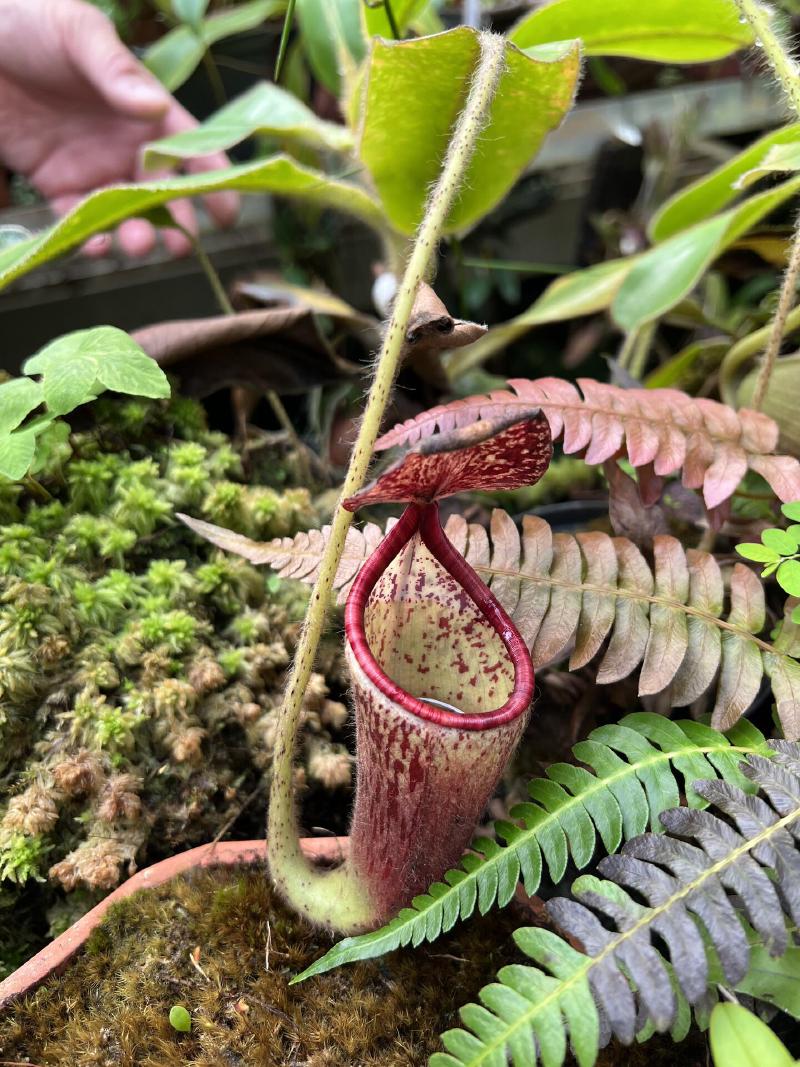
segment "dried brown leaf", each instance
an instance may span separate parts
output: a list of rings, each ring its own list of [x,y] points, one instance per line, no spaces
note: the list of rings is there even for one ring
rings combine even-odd
[[[161,367],[174,369],[180,374],[183,391],[195,397],[204,397],[223,388],[248,387],[263,391],[270,389],[282,394],[301,393],[316,385],[331,383],[358,372],[358,366],[336,356],[320,338],[312,311],[308,307],[294,306],[242,312],[235,315],[157,323],[135,331],[132,336]]]

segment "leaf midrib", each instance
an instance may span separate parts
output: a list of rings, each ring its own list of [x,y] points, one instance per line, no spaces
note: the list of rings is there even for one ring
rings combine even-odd
[[[557,988],[535,1004],[522,1018],[507,1026],[504,1035],[494,1039],[489,1045],[484,1043],[479,1058],[462,1061],[465,1067],[476,1067],[495,1051],[507,1048],[511,1035],[554,1001],[559,1001],[570,988],[585,980],[589,971],[615,952],[625,942],[656,921],[678,902],[700,889],[706,882],[734,863],[742,856],[766,841],[800,817],[800,805],[793,811],[728,853],[725,858],[710,866],[697,878],[683,887],[662,904],[648,909],[647,914],[627,930],[621,933],[596,956],[586,956],[587,962],[571,974],[568,979],[558,980]]]
[[[743,639],[754,643],[764,652],[795,661],[790,655],[758,637],[750,631],[704,610],[678,600],[654,594],[648,594],[616,586],[605,586],[584,582],[573,582],[548,575],[528,574],[519,570],[508,570],[472,563],[473,568],[480,573],[519,580],[523,580],[580,593],[591,592],[615,598],[622,598],[678,610],[685,614],[690,615],[710,623]]]
[[[478,419],[482,409],[498,406],[502,402],[505,411],[520,407],[528,411],[533,403],[547,415],[548,409],[552,409],[561,420],[562,426],[558,434],[553,437],[554,442],[562,439],[564,435],[564,421],[562,412],[581,414],[588,416],[600,415],[622,424],[627,440],[627,425],[632,421],[659,427],[666,427],[678,431],[686,441],[694,433],[700,432],[712,442],[733,445],[741,448],[749,461],[751,457],[770,456],[772,452],[756,451],[746,448],[739,436],[727,436],[715,434],[707,425],[704,419],[701,427],[684,427],[674,419],[636,410],[624,411],[580,398],[572,401],[527,398],[518,392],[504,391],[500,397],[480,397],[478,403],[468,406],[467,410],[474,410]],[[406,428],[395,436],[392,429],[380,438],[382,450],[411,443],[411,434],[420,431],[413,441],[414,445],[433,434],[443,412],[439,412]],[[585,446],[568,453],[564,450],[569,455],[585,451]],[[665,474],[679,470],[684,465],[684,461]]]

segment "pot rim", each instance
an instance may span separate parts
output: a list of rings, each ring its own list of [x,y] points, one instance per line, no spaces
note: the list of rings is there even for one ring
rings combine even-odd
[[[47,979],[62,972],[83,947],[91,934],[101,923],[112,905],[140,890],[157,887],[190,870],[253,864],[267,859],[267,842],[262,840],[212,842],[181,852],[140,870],[121,884],[92,909],[0,983],[0,1010],[15,999],[32,992]],[[343,837],[301,839],[300,845],[305,856],[313,860],[331,860],[344,859],[349,851],[348,838]]]

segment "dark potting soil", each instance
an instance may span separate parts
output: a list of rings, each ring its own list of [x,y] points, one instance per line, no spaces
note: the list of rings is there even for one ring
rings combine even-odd
[[[8,1008],[0,1021],[0,1061],[75,1067],[268,1067],[282,1065],[305,1067],[422,1067],[441,1045],[437,1035],[458,1023],[457,1011],[506,963],[523,961],[510,938],[511,930],[531,919],[513,907],[464,923],[432,945],[396,952],[380,960],[348,966],[290,988],[287,982],[329,948],[332,937],[310,927],[275,899],[265,870],[248,868],[196,872],[117,904],[67,972]],[[677,1047],[663,1037],[640,1048],[606,1050],[599,1063],[698,1066],[706,1063],[705,1040],[699,1035]],[[191,1015],[191,1032],[179,1034],[168,1022],[172,1006],[183,1005]]]

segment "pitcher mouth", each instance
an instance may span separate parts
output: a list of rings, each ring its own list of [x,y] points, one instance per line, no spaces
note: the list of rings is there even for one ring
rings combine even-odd
[[[366,676],[386,697],[420,719],[445,727],[471,731],[483,731],[509,722],[528,711],[534,688],[534,669],[527,646],[508,615],[478,575],[448,540],[441,526],[437,502],[426,504],[409,504],[397,523],[362,568],[350,591],[345,608],[345,630],[353,655]],[[444,569],[459,585],[476,606],[487,623],[498,635],[514,668],[514,684],[509,696],[501,706],[489,711],[465,713],[450,710],[414,696],[391,679],[377,661],[369,646],[365,630],[365,614],[369,598],[381,576],[417,532],[421,541]]]

